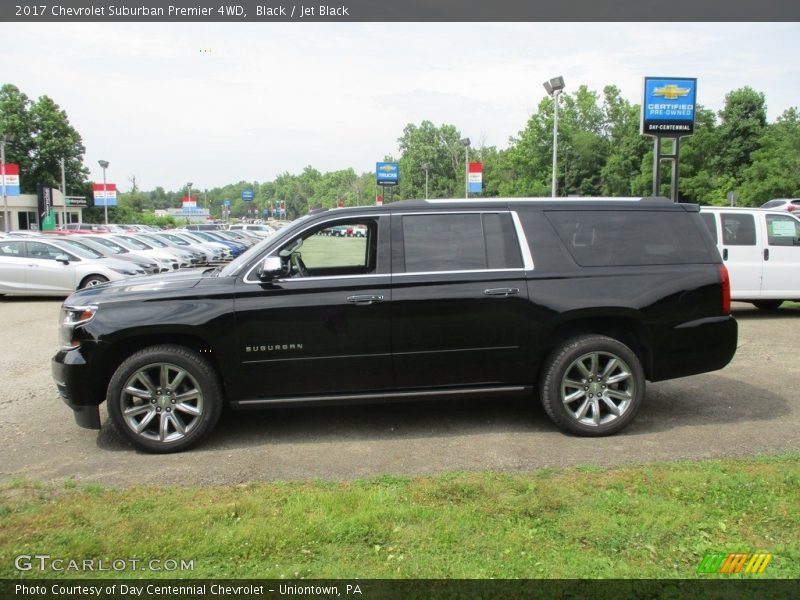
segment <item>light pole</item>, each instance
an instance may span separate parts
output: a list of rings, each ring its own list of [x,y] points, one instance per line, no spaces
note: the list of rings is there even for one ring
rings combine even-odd
[[[109,166],[109,162],[105,160],[99,160],[98,163],[103,171],[103,186],[104,208],[104,221],[107,226],[108,224],[108,202],[107,191],[106,174],[106,170]]]
[[[191,204],[192,197],[191,195],[191,191],[193,184],[193,182],[188,182],[187,185],[188,194],[187,195],[187,199],[190,206]]]
[[[556,175],[557,169],[557,152],[558,130],[558,98],[565,86],[564,80],[562,76],[558,76],[547,81],[543,85],[547,92],[554,99],[554,115],[553,138],[553,155],[552,182],[551,186],[552,190],[552,197],[556,198],[557,186],[557,179]]]
[[[5,233],[9,232],[9,217],[7,201],[6,178],[6,172],[5,168],[6,164],[5,155],[5,145],[13,141],[13,136],[4,133],[1,139],[0,137],[0,176],[2,179],[2,185],[4,228]]]
[[[429,170],[430,166],[428,163],[424,163],[422,166],[423,170],[424,168],[425,176],[425,198],[427,201],[428,197],[428,192]]]
[[[460,139],[460,143],[465,147],[465,199],[468,199],[468,193],[469,188],[468,173],[469,167],[468,156],[468,152],[471,142],[469,138]]]

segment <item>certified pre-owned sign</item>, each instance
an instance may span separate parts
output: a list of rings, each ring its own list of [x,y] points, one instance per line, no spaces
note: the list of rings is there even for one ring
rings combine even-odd
[[[695,118],[697,78],[644,77],[644,95],[642,107],[641,133],[645,135],[669,137],[681,137],[693,134]]]

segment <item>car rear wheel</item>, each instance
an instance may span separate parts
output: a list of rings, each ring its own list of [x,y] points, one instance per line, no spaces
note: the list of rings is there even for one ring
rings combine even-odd
[[[112,377],[108,391],[108,410],[115,427],[138,448],[149,452],[164,453],[181,451],[197,443],[210,432],[218,420],[222,404],[222,393],[218,378],[210,364],[197,353],[183,346],[171,345],[159,345],[146,348],[132,355],[121,364]]]
[[[640,361],[634,352],[624,344],[610,337],[595,335],[587,335],[570,339],[553,351],[544,366],[540,389],[542,405],[555,424],[564,431],[584,436],[601,436],[613,434],[623,429],[634,418],[642,403],[645,391],[645,377]]]
[[[109,280],[107,278],[101,275],[89,275],[81,282],[80,289],[83,289],[96,286],[106,282]]]

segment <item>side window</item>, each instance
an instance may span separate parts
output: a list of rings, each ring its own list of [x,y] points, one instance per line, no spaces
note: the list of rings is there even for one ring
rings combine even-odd
[[[715,216],[713,213],[701,212],[700,214],[701,218],[709,232],[711,233],[712,238],[716,244],[719,240],[718,235]]]
[[[567,210],[561,211],[546,211],[546,215],[555,228],[564,245],[578,265],[589,267],[653,265],[704,263],[711,261],[705,236],[695,215],[677,211],[609,210]]]
[[[338,221],[313,230],[289,242],[280,250],[279,255],[285,259],[288,273],[291,277],[358,275],[374,273],[377,265],[377,219],[358,219],[351,221]]]
[[[522,261],[519,245],[510,215],[506,213],[468,213],[464,214],[437,214],[407,215],[402,217],[402,224],[405,265],[405,272],[466,271],[492,269],[522,268]]]
[[[4,240],[0,240],[0,256],[7,256],[16,257],[21,256],[22,252],[22,242]]]
[[[27,244],[27,253],[29,257],[35,258],[54,259],[57,255],[67,254],[67,252],[44,243],[36,242],[29,242]]]
[[[721,213],[722,229],[722,237],[724,245],[739,246],[752,246],[756,245],[756,232],[754,216],[751,214]]]
[[[772,246],[800,246],[800,222],[792,217],[788,216],[766,215],[767,228],[768,234],[768,243]]]

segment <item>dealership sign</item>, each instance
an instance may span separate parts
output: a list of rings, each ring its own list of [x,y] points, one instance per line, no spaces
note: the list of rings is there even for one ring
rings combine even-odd
[[[93,186],[94,206],[117,206],[117,191],[115,183],[94,183]]]
[[[197,208],[197,196],[185,196],[181,198],[182,202],[182,209],[193,208]]]
[[[0,186],[4,185],[4,194],[7,196],[16,196],[20,195],[19,172],[19,165],[6,163],[4,166],[5,176],[4,181],[2,178],[2,174],[0,174]]]
[[[645,135],[667,137],[679,137],[693,134],[695,119],[697,82],[697,78],[682,78],[644,77],[644,94],[641,113],[641,133]]]
[[[478,193],[482,192],[482,163],[478,162],[470,162],[468,166],[468,193]]]
[[[243,202],[244,201],[252,201],[254,198],[254,191],[252,190],[243,190],[241,194]]]
[[[399,163],[395,162],[376,162],[376,183],[380,186],[394,186],[399,184]]]

